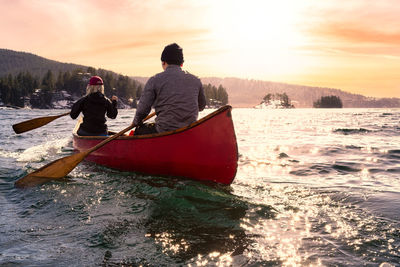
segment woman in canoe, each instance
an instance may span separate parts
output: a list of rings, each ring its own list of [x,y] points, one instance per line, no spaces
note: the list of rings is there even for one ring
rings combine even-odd
[[[76,119],[82,111],[83,117],[83,121],[78,129],[77,134],[81,136],[103,136],[108,134],[105,115],[111,119],[115,119],[118,113],[117,106],[117,102],[118,98],[116,96],[112,96],[111,100],[104,96],[104,87],[103,80],[98,76],[92,76],[90,79],[86,89],[86,95],[73,104],[70,114],[72,119]]]
[[[198,112],[205,108],[206,102],[203,86],[199,78],[181,69],[184,62],[182,48],[175,43],[165,46],[161,58],[162,67],[164,71],[150,78],[146,84],[139,102],[133,122],[135,125],[139,125],[135,131],[135,135],[156,133],[174,130],[188,125],[196,121],[198,116]],[[142,120],[148,115],[152,107],[154,107],[157,117],[154,124],[141,124]]]

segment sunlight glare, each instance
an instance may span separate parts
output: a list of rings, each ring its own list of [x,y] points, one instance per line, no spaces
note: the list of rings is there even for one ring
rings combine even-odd
[[[244,68],[248,73],[261,72],[259,75],[269,73],[277,75],[282,70],[288,71],[298,68],[302,61],[298,58],[302,56],[296,51],[296,47],[303,45],[305,43],[305,39],[300,30],[300,23],[301,7],[299,3],[294,1],[262,1],[257,0],[248,2],[238,1],[218,1],[218,8],[215,7],[212,22],[213,39],[217,42],[216,47],[224,47],[224,53],[227,61],[233,64],[236,62],[244,62]],[[249,67],[246,62],[252,62]],[[237,53],[237,51],[243,51],[243,53]]]

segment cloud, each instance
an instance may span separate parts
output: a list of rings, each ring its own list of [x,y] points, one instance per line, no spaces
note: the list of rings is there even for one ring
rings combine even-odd
[[[302,29],[309,38],[311,43],[320,50],[331,51],[342,51],[348,53],[371,55],[381,55],[389,57],[396,57],[400,56],[399,50],[400,40],[400,22],[397,15],[400,14],[400,8],[396,1],[392,0],[374,1],[349,0],[339,5],[333,1],[327,1],[323,4],[319,4],[305,14],[308,19]]]
[[[170,30],[155,31],[147,33],[127,35],[123,32],[114,32],[111,34],[105,35],[106,37],[102,34],[93,34],[86,37],[87,46],[83,46],[73,47],[69,50],[58,53],[63,57],[77,57],[81,56],[90,57],[96,57],[104,55],[121,54],[130,52],[135,54],[141,58],[153,53],[148,51],[157,51],[157,55],[165,45],[173,42],[177,42],[185,48],[184,44],[193,40],[202,43],[201,39],[204,33],[208,33],[208,30],[202,29],[193,29],[191,30],[176,30],[168,31]],[[182,45],[182,40],[185,40]]]
[[[323,37],[332,38],[345,41],[352,43],[362,44],[369,43],[381,44],[397,46],[400,45],[400,32],[387,32],[385,31],[372,29],[363,25],[354,25],[356,24],[349,25],[349,23],[343,22],[334,22],[323,25],[316,26],[313,30],[313,34]]]
[[[0,12],[0,27],[2,31],[1,43],[6,44],[9,48],[26,47],[27,41],[31,50],[57,53],[57,49],[73,51],[85,50],[92,47],[98,51],[115,48],[119,49],[141,47],[153,42],[163,43],[170,40],[183,39],[187,40],[196,38],[207,33],[203,23],[205,10],[202,5],[191,1],[184,3],[175,0],[162,2],[151,0],[143,1],[121,0],[117,2],[106,0],[90,0],[82,1],[74,0],[52,1],[12,1],[0,0],[2,8]]]

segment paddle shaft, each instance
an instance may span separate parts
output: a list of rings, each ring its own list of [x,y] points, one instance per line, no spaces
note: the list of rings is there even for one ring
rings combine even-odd
[[[119,132],[104,140],[98,144],[91,148],[85,151],[85,153],[89,154],[96,150],[100,148],[109,142],[117,138],[125,133],[131,129],[138,126],[132,123],[131,125]],[[149,119],[155,115],[155,112],[154,112],[145,117],[143,121],[145,121]]]
[[[38,128],[47,124],[56,119],[70,114],[70,112],[68,112],[63,114],[52,116],[41,117],[29,120],[15,124],[12,126],[15,132],[15,133],[19,134],[25,132]]]

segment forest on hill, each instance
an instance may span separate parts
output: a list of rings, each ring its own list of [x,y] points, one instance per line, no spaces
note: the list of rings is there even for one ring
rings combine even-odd
[[[127,76],[117,75],[111,72],[100,69],[99,70],[89,67],[84,70],[80,68],[69,71],[54,73],[49,69],[42,78],[33,75],[28,71],[21,72],[15,75],[9,74],[0,78],[0,93],[1,101],[6,105],[21,107],[46,108],[53,108],[58,107],[57,102],[63,101],[64,105],[59,104],[60,108],[65,107],[70,107],[74,101],[86,94],[86,87],[91,76],[96,75],[103,77],[105,94],[107,96],[117,95],[121,100],[121,107],[129,106],[134,108],[136,103],[136,98],[140,97],[142,89],[142,85]]]

